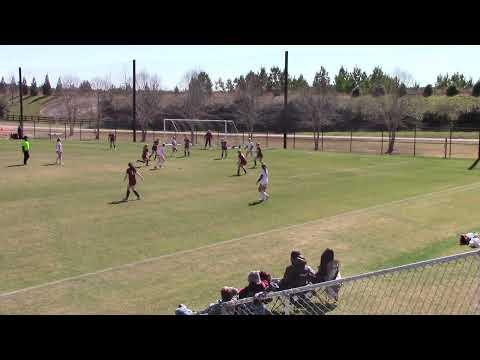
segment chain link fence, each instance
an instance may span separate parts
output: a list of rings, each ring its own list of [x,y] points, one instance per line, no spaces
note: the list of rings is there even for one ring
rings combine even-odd
[[[369,315],[374,314],[388,315],[392,314],[405,315],[475,314],[480,316],[480,250],[468,252],[405,265],[298,288],[261,294],[257,294],[257,297],[233,301],[221,304],[223,314],[232,315],[258,315],[262,314],[281,315],[312,315],[341,314]]]

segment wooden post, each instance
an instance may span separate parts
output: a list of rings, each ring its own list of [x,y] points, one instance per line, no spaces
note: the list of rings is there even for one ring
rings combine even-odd
[[[450,126],[450,137],[449,152],[449,158],[451,158],[452,142],[452,126]]]
[[[447,142],[448,140],[446,136],[444,146],[444,159],[448,158],[447,157]]]
[[[80,129],[79,133],[80,139],[81,142],[82,138],[82,122],[80,121],[79,123]]]
[[[321,133],[321,150],[323,153],[324,147],[324,132],[322,128]]]
[[[351,130],[350,133],[350,154],[352,151],[352,144],[353,130]]]
[[[136,65],[136,61],[134,59],[133,61],[133,73],[132,102],[132,116],[133,138],[133,142],[136,142],[136,68],[135,70]]]
[[[66,141],[67,138],[67,130],[66,121],[64,124],[65,129],[64,130],[64,137]]]
[[[416,154],[416,139],[417,127],[415,124],[414,133],[414,144],[413,155],[415,158]]]
[[[23,89],[22,82],[21,67],[19,67],[19,89],[20,107],[20,126],[22,130],[22,137],[24,132],[23,129]]]
[[[384,132],[382,129],[381,136],[381,155],[383,155],[383,144]]]
[[[268,130],[267,128],[266,137],[266,146],[268,149],[269,143],[269,135]]]
[[[293,138],[293,149],[295,149],[296,134],[296,132],[294,129]]]
[[[479,132],[478,139],[478,147],[477,160],[480,160],[480,129],[477,131]]]
[[[287,114],[288,92],[288,51],[285,51],[285,60],[284,81],[284,114],[283,112],[284,120],[284,125],[286,129],[287,119]],[[283,148],[286,149],[287,147],[287,135],[286,130],[284,130],[283,139]]]
[[[51,142],[51,120],[49,120],[49,136]]]
[[[34,137],[35,139],[36,132],[36,128],[35,121],[33,122],[34,130]]]

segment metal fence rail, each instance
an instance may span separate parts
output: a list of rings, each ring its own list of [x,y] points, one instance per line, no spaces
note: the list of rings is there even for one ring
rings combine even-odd
[[[326,282],[283,291],[271,292],[253,298],[243,299],[222,304],[224,314],[235,315],[256,315],[261,314],[284,315],[366,314],[480,314],[480,250],[468,252],[386,269]]]

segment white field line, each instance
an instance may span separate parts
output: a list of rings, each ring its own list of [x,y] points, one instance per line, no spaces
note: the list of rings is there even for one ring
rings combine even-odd
[[[433,197],[447,193],[453,193],[471,190],[480,187],[480,182],[476,182],[470,184],[447,188],[433,192],[427,193],[368,207],[349,211],[327,217],[322,218],[301,223],[273,229],[262,232],[247,235],[220,242],[191,249],[182,250],[175,252],[145,259],[129,263],[111,267],[96,271],[81,274],[69,277],[7,292],[0,294],[0,299],[17,294],[33,290],[47,287],[104,273],[123,269],[157,261],[158,260],[170,257],[225,245],[231,243],[259,236],[315,224],[333,220],[347,216],[352,216],[385,208],[391,206],[411,202],[419,199]]]

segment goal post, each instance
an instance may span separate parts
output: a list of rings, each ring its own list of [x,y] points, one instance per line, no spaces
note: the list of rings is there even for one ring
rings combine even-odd
[[[231,143],[239,145],[241,140],[238,130],[234,121],[233,120],[219,119],[211,120],[213,119],[172,119],[166,118],[163,122],[163,132],[165,137],[168,132],[168,127],[170,124],[175,133],[190,133],[195,132],[196,135],[199,129],[202,135],[208,131],[206,130],[212,130],[214,137],[217,135],[217,146],[219,143],[219,136],[228,137]]]

